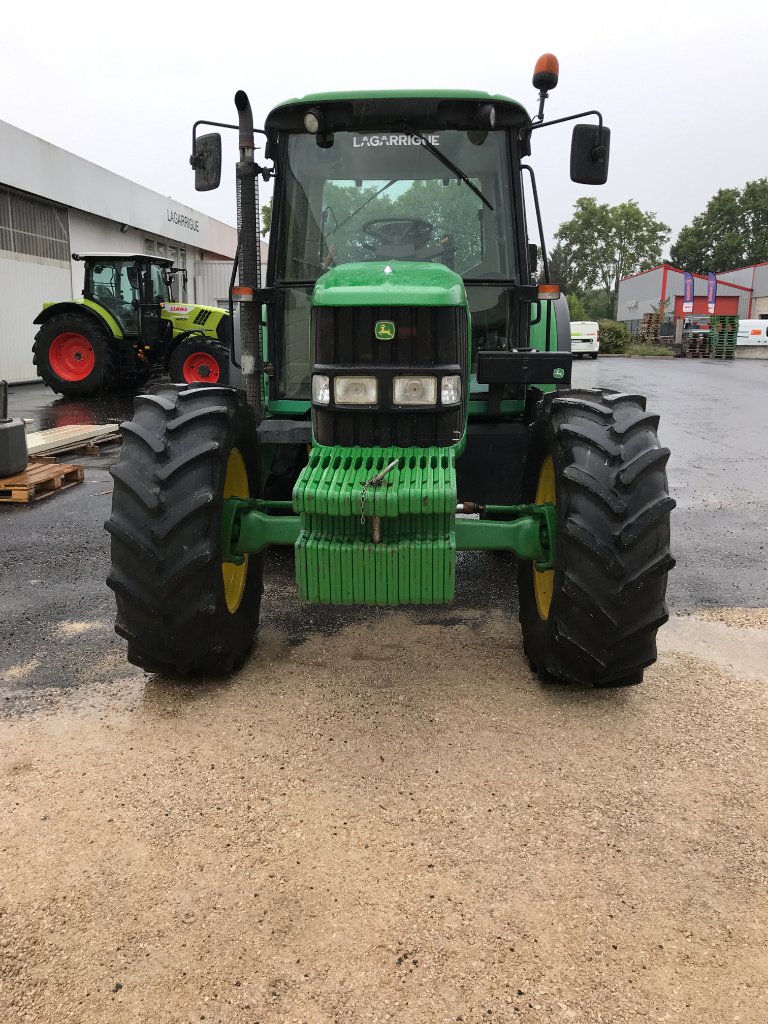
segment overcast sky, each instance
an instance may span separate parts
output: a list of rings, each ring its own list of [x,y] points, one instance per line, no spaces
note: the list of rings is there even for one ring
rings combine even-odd
[[[570,125],[535,132],[533,153],[548,236],[570,215],[573,202],[583,194],[614,203],[633,198],[672,227],[672,239],[718,189],[768,175],[768,131],[766,127],[768,4],[757,0],[728,2],[546,2],[420,3],[416,0],[257,3],[208,2],[162,3],[139,0],[114,4],[84,0],[5,2],[1,13],[0,118],[140,183],[227,222],[235,221],[233,169],[218,192],[196,194],[188,162],[192,124],[195,119],[234,120],[234,91],[243,87],[250,95],[257,126],[278,102],[313,91],[377,88],[470,88],[510,95],[533,112],[536,98],[530,80],[536,57],[553,51],[560,60],[560,84],[547,101],[548,118],[598,107],[613,132],[609,184],[598,189],[575,185],[568,180]],[[236,160],[236,133],[225,133],[225,168]]]

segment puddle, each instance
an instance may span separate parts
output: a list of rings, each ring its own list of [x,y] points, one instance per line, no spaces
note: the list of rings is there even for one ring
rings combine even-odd
[[[665,626],[659,631],[657,643],[660,652],[676,652],[690,654],[715,664],[737,675],[768,680],[768,610],[762,609],[706,609],[686,615],[673,615]],[[747,625],[741,623],[757,623]]]

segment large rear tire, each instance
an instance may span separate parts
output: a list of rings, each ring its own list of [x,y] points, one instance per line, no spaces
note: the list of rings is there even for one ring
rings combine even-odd
[[[669,496],[665,469],[670,450],[658,446],[658,417],[646,413],[643,397],[595,390],[574,390],[548,394],[538,407],[524,473],[523,501],[556,503],[558,528],[555,569],[540,574],[530,562],[521,562],[518,569],[520,613],[524,645],[532,667],[543,678],[596,687],[623,686],[642,682],[644,668],[656,660],[656,631],[669,618],[665,602],[667,575],[675,563],[670,553],[670,513],[676,502]]]
[[[250,648],[258,622],[262,589],[263,555],[248,555],[241,566],[222,561],[221,530],[223,499],[228,496],[253,497],[260,495],[260,474],[254,416],[241,394],[224,387],[163,385],[136,397],[134,419],[122,425],[124,440],[120,458],[111,471],[114,478],[112,515],[105,525],[112,537],[112,567],[107,581],[117,598],[116,632],[128,641],[128,660],[149,671],[171,674],[223,675],[240,666]]]
[[[94,319],[72,313],[63,313],[45,322],[37,333],[33,347],[33,362],[36,366],[38,375],[53,391],[69,396],[92,396],[109,390],[118,378],[116,355],[113,349],[114,340]]]

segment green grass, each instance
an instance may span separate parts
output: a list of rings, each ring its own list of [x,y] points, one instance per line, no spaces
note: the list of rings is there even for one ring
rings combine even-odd
[[[628,356],[649,357],[673,357],[673,352],[666,347],[654,345],[637,343],[629,343],[624,354]]]

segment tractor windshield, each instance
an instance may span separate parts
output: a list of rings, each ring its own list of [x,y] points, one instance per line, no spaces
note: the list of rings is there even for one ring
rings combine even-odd
[[[274,278],[283,295],[282,337],[280,344],[278,384],[281,397],[306,398],[309,376],[307,340],[312,288],[316,280],[328,269],[342,263],[396,259],[440,263],[460,273],[467,286],[474,323],[474,347],[503,347],[508,336],[508,311],[504,288],[492,283],[517,277],[514,221],[511,198],[508,133],[501,131],[440,130],[415,134],[336,131],[327,147],[313,135],[298,134],[288,137],[282,186]]]
[[[385,259],[402,259],[441,262],[466,277],[514,276],[513,224],[510,210],[506,136],[505,132],[441,131],[423,135],[433,148],[462,171],[475,187],[468,187],[417,135],[337,132],[329,148],[320,147],[313,135],[296,135],[289,137],[284,211],[287,219],[282,229],[277,275],[283,282],[314,280],[327,268],[338,263]]]

